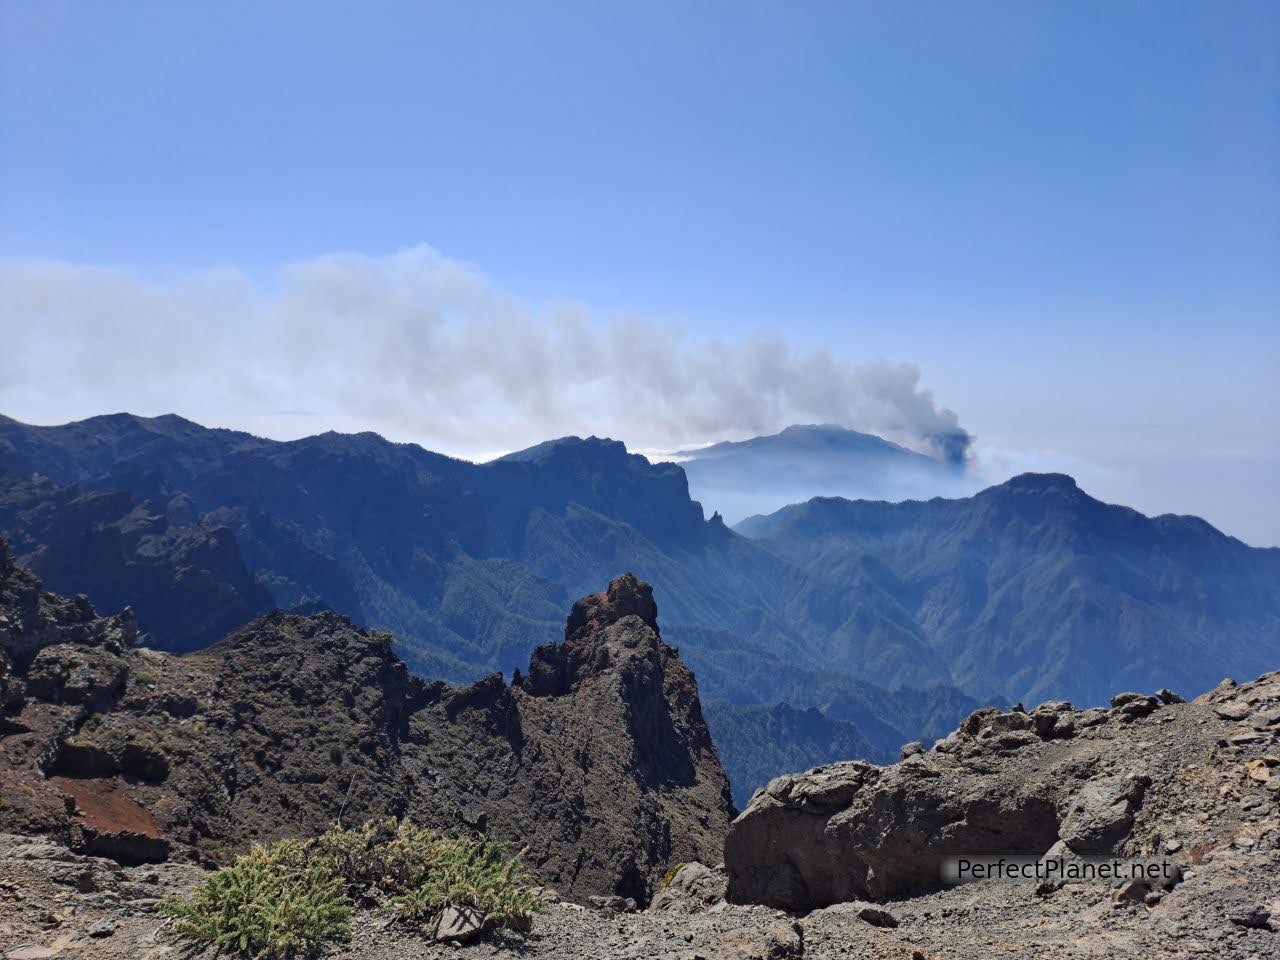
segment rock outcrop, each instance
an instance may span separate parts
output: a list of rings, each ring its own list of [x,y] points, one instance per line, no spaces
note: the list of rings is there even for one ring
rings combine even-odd
[[[854,723],[834,719],[816,708],[798,709],[784,702],[770,706],[740,707],[724,700],[710,700],[704,704],[704,711],[721,759],[732,784],[735,806],[745,808],[756,788],[784,772],[807,769],[851,757],[857,757],[878,762],[888,762],[891,758],[889,750],[875,747]],[[895,748],[902,738],[900,733],[893,743]],[[887,739],[893,735],[885,730],[881,735]],[[966,711],[961,710],[953,719],[958,720]]]
[[[339,818],[348,823],[379,816],[405,816],[448,832],[481,832],[510,842],[544,881],[568,896],[617,895],[645,902],[668,867],[680,861],[716,861],[732,813],[727,782],[701,716],[696,680],[658,633],[652,591],[629,574],[574,607],[564,641],[536,651],[527,676],[507,685],[499,674],[466,688],[420,681],[394,655],[390,634],[360,630],[338,614],[266,614],[206,651],[180,657],[134,646],[137,631],[131,613],[100,620],[86,600],[50,595],[5,552],[0,554],[0,780],[6,803],[0,810],[0,831],[51,834],[81,851],[131,863],[171,858],[219,863],[251,841],[317,832]]]
[[[732,810],[728,783],[702,718],[695,678],[657,632],[655,604],[649,586],[628,575],[612,581],[607,592],[578,601],[570,615],[564,643],[540,647],[532,656],[528,675],[506,687],[499,676],[463,690],[433,688],[433,702],[415,713],[409,736],[424,738],[418,756],[432,768],[433,803],[446,798],[464,820],[485,814],[490,830],[528,847],[526,856],[549,884],[568,894],[609,893],[646,903],[667,868],[680,861],[717,861]]]
[[[1163,856],[1179,850],[1183,859],[1275,809],[1280,770],[1274,770],[1280,730],[1280,674],[1268,674],[1244,686],[1225,685],[1189,704],[1174,695],[1122,694],[1111,707],[1077,711],[1064,701],[1044,703],[1033,711],[980,709],[930,751],[904,750],[904,760],[888,767],[845,761],[774,780],[758,792],[730,828],[725,849],[729,900],[804,911],[846,901],[896,898],[940,887],[944,859],[953,856]],[[1247,793],[1238,807],[1224,800]]]

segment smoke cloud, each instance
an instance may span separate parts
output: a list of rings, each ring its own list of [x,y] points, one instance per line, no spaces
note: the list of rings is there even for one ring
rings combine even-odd
[[[17,417],[51,423],[119,409],[143,413],[177,412],[199,420],[276,434],[364,428],[457,452],[510,449],[567,433],[615,436],[634,446],[668,447],[773,432],[795,422],[828,422],[872,432],[947,460],[964,461],[972,440],[954,412],[938,405],[915,366],[880,362],[853,364],[824,350],[798,351],[779,335],[760,331],[734,341],[693,338],[684,330],[628,315],[600,321],[576,305],[535,308],[504,293],[475,269],[421,245],[383,258],[341,253],[283,266],[268,283],[256,283],[241,271],[222,269],[165,281],[57,261],[8,260],[0,264],[0,406]]]

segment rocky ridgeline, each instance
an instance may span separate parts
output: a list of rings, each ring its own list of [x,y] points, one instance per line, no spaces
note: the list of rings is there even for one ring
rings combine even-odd
[[[0,470],[0,529],[10,541],[10,551],[50,589],[65,594],[88,593],[99,608],[112,611],[131,606],[147,634],[142,643],[176,652],[206,647],[275,605],[271,597],[246,567],[234,534],[225,526],[197,519],[185,495],[147,499],[124,492],[83,491],[74,484],[59,485],[41,476],[19,477]]]
[[[1118,696],[1111,708],[1077,711],[1059,702],[1028,711],[980,710],[931,752],[909,744],[900,763],[882,768],[846,762],[775,780],[759,792],[731,829],[724,865],[686,864],[642,911],[618,897],[587,898],[581,906],[546,890],[546,908],[528,932],[460,946],[430,944],[412,931],[365,912],[353,924],[351,940],[326,952],[332,960],[420,960],[454,957],[574,960],[1027,960],[1113,960],[1118,957],[1256,960],[1280,956],[1280,672],[1240,685],[1227,682],[1190,704],[1171,694]],[[191,888],[199,871],[176,863],[123,869],[113,861],[75,854],[60,844],[0,835],[0,949],[7,960],[89,956],[97,960],[169,960],[181,948],[154,913],[156,896]],[[645,644],[633,645],[619,625],[646,624],[641,595],[627,588],[576,607],[567,648],[547,649],[517,687],[496,689],[495,703],[510,695],[521,717],[530,717],[522,697],[564,702],[576,690],[589,700],[603,661],[631,663],[619,679],[624,689],[643,688],[664,657]],[[1066,857],[1103,851],[1141,859],[1168,858],[1179,868],[1167,883],[988,881],[940,888],[933,870],[943,849],[988,853],[987,844],[1002,852]],[[785,897],[810,898],[786,908],[737,900]],[[615,631],[602,646],[587,638]],[[406,714],[411,727],[427,707]],[[432,701],[447,712],[449,698]]]
[[[132,614],[100,620],[85,599],[67,600],[42,591],[37,579],[0,551],[0,832],[52,835],[78,851],[130,864],[177,859],[215,865],[255,840],[313,834],[341,817],[346,824],[384,815],[404,816],[448,832],[482,832],[511,842],[540,876],[567,896],[613,895],[645,902],[669,866],[682,860],[717,860],[732,810],[725,776],[703,723],[694,678],[659,636],[651,590],[629,574],[574,606],[564,642],[538,649],[526,676],[507,686],[499,674],[464,688],[414,679],[394,654],[391,635],[360,630],[338,614],[265,615],[208,650],[182,657],[136,647]]]

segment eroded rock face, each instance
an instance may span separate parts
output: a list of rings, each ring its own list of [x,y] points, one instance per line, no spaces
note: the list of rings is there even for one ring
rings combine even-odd
[[[91,648],[102,648],[116,654],[135,645],[138,636],[137,625],[130,609],[110,618],[99,618],[86,597],[67,598],[44,592],[37,578],[17,565],[5,541],[0,538],[0,653],[11,678],[14,672],[25,673],[39,652],[56,644],[69,643]]]
[[[420,681],[394,656],[390,635],[360,630],[338,614],[267,614],[206,651],[181,657],[131,646],[137,632],[129,616],[100,620],[88,604],[41,592],[37,580],[5,557],[0,579],[0,649],[3,653],[0,778],[9,807],[0,810],[0,830],[50,833],[83,850],[134,863],[171,856],[211,863],[224,861],[250,841],[317,833],[341,816],[346,824],[380,816],[404,816],[449,833],[484,833],[509,842],[544,880],[568,896],[617,895],[645,902],[672,863],[717,860],[732,812],[726,779],[701,716],[696,680],[658,633],[651,589],[629,574],[574,606],[563,642],[537,650],[528,677],[507,685],[499,674],[465,688]]]
[[[1264,751],[1280,737],[1280,713],[1272,718],[1270,705],[1280,703],[1280,675],[1271,674],[1245,686],[1225,685],[1190,704],[1166,690],[1154,697],[1130,692],[1116,697],[1110,710],[1075,711],[1068,702],[1048,702],[1031,711],[980,709],[929,753],[910,752],[896,765],[879,767],[857,762],[840,763],[776,779],[760,790],[730,828],[725,848],[729,900],[803,911],[839,902],[896,897],[939,887],[944,858],[961,855],[1042,857],[1046,856],[1165,855],[1194,844],[1212,842],[1204,809],[1219,811],[1223,796],[1235,796],[1234,785],[1206,791],[1205,783],[1217,784],[1217,770],[1247,749]],[[1246,782],[1258,795],[1241,806],[1248,818],[1267,808],[1268,754],[1242,764],[1230,782]],[[1252,726],[1243,731],[1233,725],[1243,720]],[[1169,841],[1176,830],[1188,836]]]
[[[112,492],[83,491],[73,484],[60,485],[44,477],[0,472],[0,527],[11,539],[12,552],[52,589],[68,594],[84,592],[102,609],[134,608],[149,635],[145,642],[179,652],[206,647],[276,604],[247,568],[235,537],[227,527],[191,517],[190,498],[165,492],[161,485],[139,497],[113,487]],[[130,483],[128,470],[116,482]]]

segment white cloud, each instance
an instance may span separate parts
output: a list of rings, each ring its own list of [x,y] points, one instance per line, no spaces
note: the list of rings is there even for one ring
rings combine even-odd
[[[0,403],[9,414],[46,423],[120,410],[151,414],[173,411],[196,419],[276,435],[299,435],[325,429],[369,429],[458,452],[509,449],[568,433],[614,436],[634,444],[668,448],[773,431],[795,422],[836,422],[935,452],[966,435],[953,412],[939,407],[911,364],[851,363],[823,350],[797,351],[780,335],[756,331],[735,342],[693,339],[686,331],[634,317],[593,318],[581,307],[534,308],[505,294],[478,271],[422,245],[383,258],[339,253],[283,266],[269,285],[258,285],[237,270],[214,270],[163,283],[108,269],[53,261],[11,260],[0,263]]]

